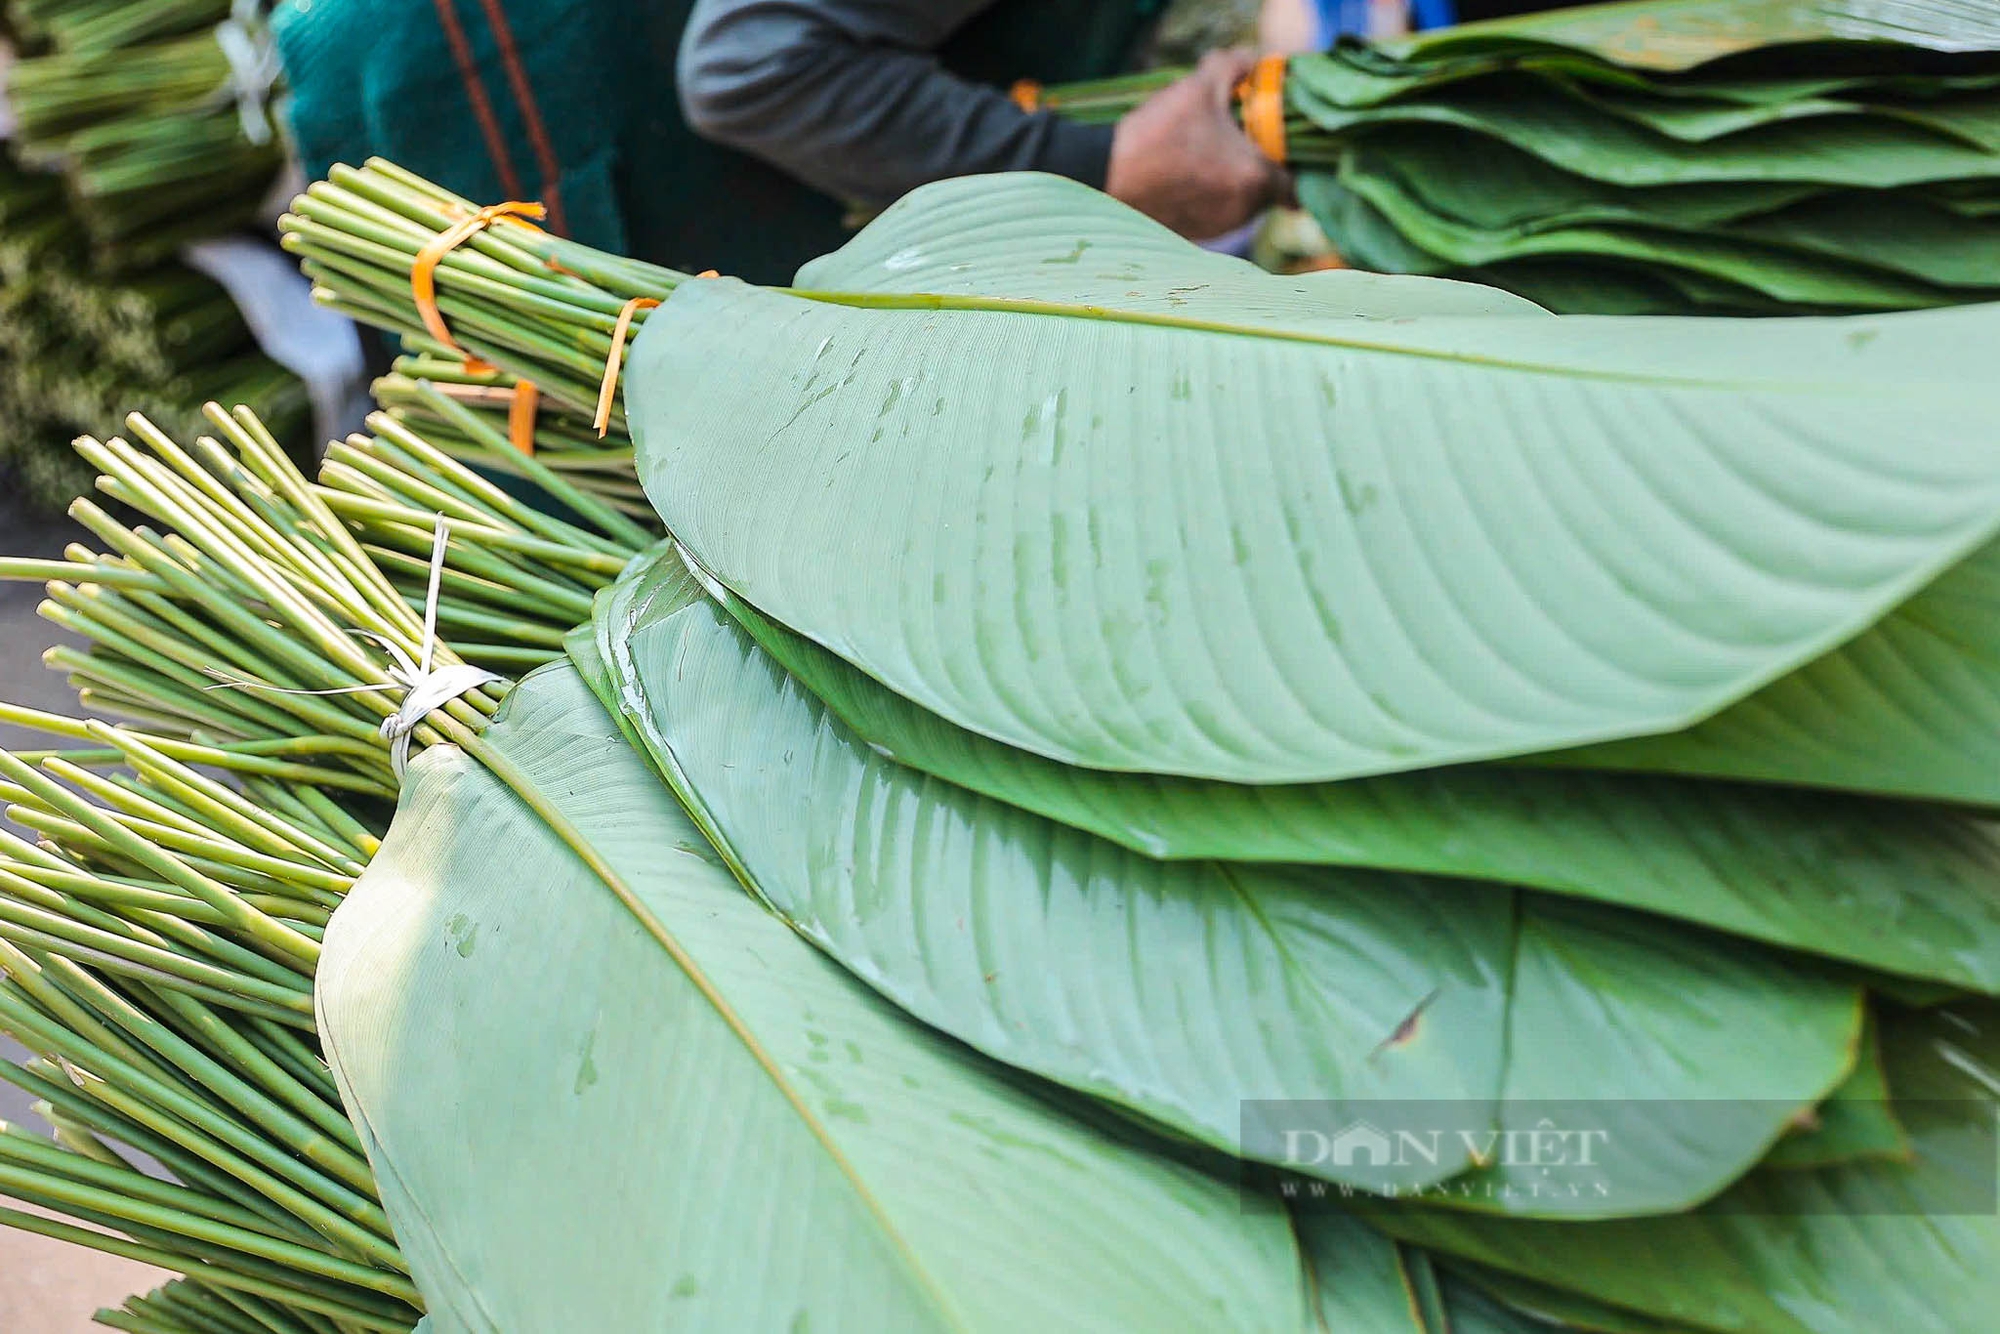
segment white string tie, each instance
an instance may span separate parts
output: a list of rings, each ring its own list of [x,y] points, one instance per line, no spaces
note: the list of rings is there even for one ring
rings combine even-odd
[[[437,519],[425,606],[424,628],[419,662],[415,663],[395,644],[378,639],[397,664],[388,673],[407,689],[399,709],[382,722],[379,733],[391,743],[392,766],[399,782],[404,775],[411,734],[430,712],[484,684],[503,680],[498,674],[469,664],[459,663],[433,669],[436,613],[448,533],[448,519],[440,512]]]
[[[216,25],[213,35],[229,67],[229,77],[218,96],[235,100],[243,135],[251,144],[261,146],[271,141],[274,131],[266,104],[282,69],[276,43],[260,15],[257,0],[234,0],[229,18]]]
[[[380,723],[379,734],[389,742],[393,771],[399,783],[404,778],[411,735],[431,712],[481,685],[505,680],[498,674],[470,664],[454,663],[435,668],[436,616],[448,536],[448,520],[441,512],[437,515],[424,610],[424,623],[419,658],[414,662],[398,644],[369,631],[354,632],[379,644],[390,655],[393,665],[386,669],[393,685],[372,684],[316,690],[280,688],[253,681],[228,680],[210,689],[239,688],[262,690],[274,693],[321,696],[401,689],[405,692],[397,709]]]

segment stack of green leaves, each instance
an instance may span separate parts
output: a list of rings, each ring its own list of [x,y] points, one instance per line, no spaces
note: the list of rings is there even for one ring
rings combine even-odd
[[[926,186],[781,291],[675,277],[638,292],[526,229],[493,229],[439,269],[439,306],[457,339],[513,376],[581,383],[631,295],[662,296],[623,362],[623,403],[646,493],[672,536],[606,590],[561,664],[524,681],[475,756],[434,748],[413,768],[396,824],[329,929],[318,994],[324,1039],[430,1310],[503,1327],[622,1327],[663,1308],[716,1327],[1287,1328],[1445,1329],[1956,1330],[1983,1322],[2000,1256],[1993,1119],[2000,994],[2000,846],[1995,846],[2000,400],[1986,365],[2000,306],[1783,322],[1558,317],[1488,287],[1347,272],[1280,279],[1191,246],[1094,192],[1048,177]],[[402,330],[417,324],[403,257],[465,212],[375,163],[308,193],[285,224],[330,301]],[[1592,1129],[1610,1151],[1589,1165],[1494,1150],[1545,1129]],[[1361,1122],[1433,1147],[1391,1163],[1310,1150]]]
[[[139,1333],[407,1331],[423,1307],[316,1035],[311,985],[327,920],[379,846],[398,785],[380,723],[400,700],[396,654],[422,657],[427,607],[439,628],[435,664],[483,663],[504,677],[562,656],[563,635],[647,537],[607,514],[607,529],[558,522],[525,508],[401,423],[378,416],[378,434],[350,438],[309,484],[252,413],[209,410],[210,433],[185,448],[136,415],[129,440],[78,442],[104,494],[165,527],[128,526],[84,498],[73,509],[106,549],[72,548],[63,561],[0,560],[0,577],[49,580],[43,615],[89,643],[47,655],[80,689],[84,720],[0,704],[0,720],[53,733],[61,749],[0,754],[0,794],[9,820],[36,842],[0,829],[0,1028],[35,1055],[0,1075],[33,1094],[56,1139],[0,1127],[0,1192],[45,1211],[0,1210],[0,1221],[177,1270],[188,1277],[99,1319]],[[421,746],[448,734],[476,752],[504,678],[443,705],[414,735]],[[435,595],[430,572],[440,514],[446,525]],[[476,419],[457,427],[466,441],[486,438]]]
[[[91,472],[67,446],[72,436],[105,431],[136,407],[175,435],[199,430],[202,404],[212,399],[249,405],[292,448],[303,448],[311,427],[311,403],[299,377],[262,353],[229,294],[212,279],[171,258],[112,278],[91,265],[87,240],[55,177],[22,169],[0,156],[0,465],[10,467],[24,493],[41,506],[59,508],[90,483]]]
[[[38,1095],[58,1141],[0,1131],[5,1190],[47,1212],[6,1212],[5,1222],[192,1274],[98,1319],[138,1334],[204,1334],[219,1329],[304,1334],[408,1329],[417,1300],[376,1200],[399,1199],[394,1177],[378,1188],[353,1155],[371,1133],[339,1112],[337,1074],[322,1062],[299,981],[313,972],[312,948],[359,864],[378,854],[380,757],[312,717],[280,720],[263,741],[258,719],[205,717],[154,675],[127,688],[151,706],[87,697],[92,709],[151,713],[149,725],[111,727],[10,710],[9,719],[74,737],[83,748],[0,757],[11,815],[42,837],[35,847],[10,839],[0,878],[0,1023],[39,1054],[25,1068],[0,1072]],[[55,600],[79,590],[102,607],[81,624],[99,655],[266,679],[353,679],[344,653],[294,675],[333,627],[410,646],[411,624],[382,593],[417,594],[368,536],[391,516],[369,509],[332,517],[368,489],[330,476],[309,488],[247,413],[212,417],[220,439],[182,450],[136,419],[133,445],[84,443],[112,493],[179,531],[169,536],[114,525],[87,504],[78,510],[116,555],[74,551],[60,569],[11,561],[3,572],[23,578],[56,573]],[[658,868],[739,929],[749,924],[761,950],[827,997],[839,1031],[872,1040],[908,1079],[934,1071],[957,1106],[1047,1136],[1035,1098],[975,1069],[906,1022],[854,1020],[864,993],[823,966],[815,979],[811,950],[742,897],[719,864],[683,855],[700,845],[662,786],[640,770],[669,818],[636,828],[686,842]],[[1174,1295],[1201,1297],[1223,1265],[1245,1259],[1256,1268],[1227,1285],[1240,1294],[1293,1251],[1282,1224],[1240,1241],[1222,1211],[1230,1194],[1107,1133],[1068,1132],[1057,1142],[1086,1153],[1135,1204],[1184,1214],[1193,1196],[1200,1230],[1224,1247],[1194,1280],[1152,1297],[1135,1271],[1112,1315],[1162,1316]],[[1486,1309],[1485,1299],[1374,1235],[1329,1222],[1318,1281],[1343,1283],[1330,1318],[1352,1303],[1389,1301],[1405,1267],[1468,1313]],[[393,431],[369,442],[365,471],[395,493],[454,496],[453,512],[483,495],[479,480]],[[528,565],[528,531],[511,526],[503,497],[450,529],[442,586],[461,590],[496,572],[482,558]],[[551,961],[570,970],[557,996],[583,995],[605,968],[631,964],[633,920],[596,888],[580,909],[606,932],[591,955]],[[537,806],[530,773],[471,734],[485,708],[431,720]],[[601,714],[557,747],[582,764],[644,765]],[[535,520],[535,530],[574,550],[555,563],[577,571],[604,539]],[[478,922],[444,918],[452,958],[473,960],[481,938]],[[635,1316],[629,1269],[601,1289],[619,1318]],[[1277,1292],[1216,1312],[1290,1311],[1297,1303]],[[563,1204],[581,1199],[619,1155],[598,1155],[598,1177],[564,1186]],[[596,1328],[602,1299],[549,1316]],[[525,691],[521,705],[546,737],[545,695]],[[274,637],[228,615],[232,599],[279,631]],[[1049,1180],[1015,1149],[982,1179],[1025,1162],[1035,1186]],[[133,617],[150,627],[155,655],[133,654]],[[1056,1174],[1071,1199],[1093,1188],[1074,1168]],[[131,1150],[147,1151],[170,1179],[138,1172]],[[548,1083],[529,1075],[531,1108]],[[598,1082],[587,1052],[580,1088]],[[581,690],[567,670],[548,684]],[[341,710],[359,698],[315,697]],[[696,1296],[683,1274],[675,1295]]]
[[[140,267],[171,255],[185,242],[235,229],[257,217],[284,161],[266,106],[276,64],[226,0],[17,0],[9,7],[17,30],[38,44],[9,71],[7,96],[17,122],[14,142],[24,161],[62,174],[101,268]]]
[[[1917,308],[2000,297],[2000,22],[1991,6],[1948,0],[1896,4],[1892,15],[1866,0],[1638,0],[1449,28],[1376,47],[1350,45],[1291,61],[1284,88],[1286,153],[1297,174],[1298,196],[1349,264],[1378,271],[1462,277],[1505,287],[1561,312],[1791,314]],[[1099,119],[1120,115],[1161,81],[1155,74],[1049,91],[1056,111]]]

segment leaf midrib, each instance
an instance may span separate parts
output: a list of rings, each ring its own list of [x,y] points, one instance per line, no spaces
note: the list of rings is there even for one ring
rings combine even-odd
[[[818,1143],[872,1217],[946,1328],[972,1333],[888,1213],[773,1056],[698,963],[648,905],[514,761],[480,737],[461,727],[453,740],[526,803],[532,811],[613,894],[669,956],[761,1068]]]
[[[1880,397],[1885,392],[1931,399],[1942,386],[1899,382],[1876,386],[1852,375],[1830,379],[1717,379],[1589,368],[1406,345],[1338,335],[1055,300],[928,293],[845,292],[794,288],[769,288],[761,290],[829,305],[884,311],[939,311],[1013,313],[1177,329],[1382,354],[1521,373],[1644,386],[1750,392],[1806,392],[1865,398]],[[1437,317],[1469,320],[1481,317]]]

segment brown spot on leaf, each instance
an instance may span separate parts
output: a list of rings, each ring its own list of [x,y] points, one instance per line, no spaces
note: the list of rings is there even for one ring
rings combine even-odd
[[[1439,989],[1435,989],[1420,1000],[1411,1011],[1382,1042],[1371,1055],[1378,1056],[1383,1052],[1408,1046],[1416,1037],[1420,1030],[1422,1015],[1439,994]]]

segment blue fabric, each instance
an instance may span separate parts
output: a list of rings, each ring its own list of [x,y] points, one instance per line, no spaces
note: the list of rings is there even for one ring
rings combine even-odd
[[[1316,48],[1327,51],[1341,36],[1366,37],[1369,31],[1369,0],[1312,0],[1316,25]],[[1406,0],[1411,27],[1417,31],[1453,25],[1456,21],[1456,0]]]
[[[1419,31],[1451,26],[1457,22],[1455,0],[1411,0],[1412,27]]]
[[[1368,29],[1368,0],[1312,0],[1316,22],[1316,48],[1323,50],[1330,49],[1340,36],[1366,36]]]

